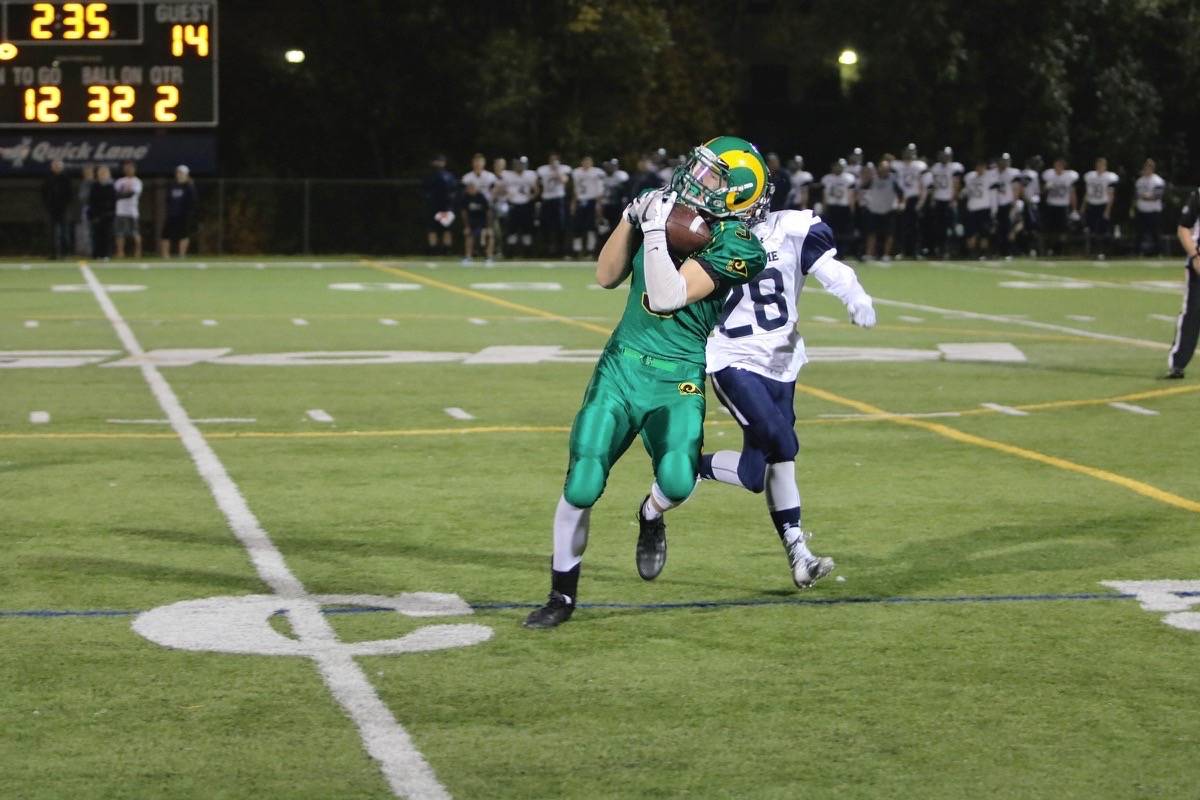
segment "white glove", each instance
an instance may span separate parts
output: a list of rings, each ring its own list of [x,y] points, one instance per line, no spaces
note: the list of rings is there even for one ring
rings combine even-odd
[[[870,297],[864,294],[862,297],[848,304],[847,309],[850,315],[851,321],[854,325],[865,328],[873,328],[876,324],[876,314]]]
[[[663,190],[656,190],[651,193],[654,197],[647,201],[642,211],[640,226],[644,235],[657,231],[665,232],[666,222],[675,204],[678,195],[674,192],[663,192]]]
[[[662,190],[653,190],[644,193],[633,199],[625,208],[623,212],[624,217],[632,226],[636,228],[640,227],[642,215],[648,203],[656,199],[662,192]]]

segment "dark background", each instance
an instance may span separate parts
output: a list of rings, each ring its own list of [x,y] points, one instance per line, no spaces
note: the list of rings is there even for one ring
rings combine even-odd
[[[1175,183],[1200,179],[1200,4],[1192,0],[893,0],[730,0],[719,2],[616,0],[453,2],[394,0],[228,0],[221,4],[221,172],[227,176],[409,177],[423,173],[432,152],[445,151],[455,172],[466,171],[469,154],[480,149],[489,156],[527,154],[536,165],[555,147],[570,161],[585,153],[626,158],[661,145],[676,153],[716,133],[735,132],[785,156],[802,152],[816,174],[856,144],[872,158],[914,139],[924,154],[951,143],[962,161],[1010,150],[1019,162],[1032,153],[1066,155],[1081,172],[1101,153],[1123,175],[1133,174],[1147,155],[1159,159],[1161,173]],[[858,82],[844,92],[835,59],[844,46],[856,49],[861,59]],[[284,63],[282,52],[302,48],[308,57],[300,66]]]

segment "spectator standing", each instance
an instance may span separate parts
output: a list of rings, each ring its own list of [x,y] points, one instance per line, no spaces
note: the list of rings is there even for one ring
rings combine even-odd
[[[528,168],[529,160],[526,156],[521,156],[514,160],[514,170],[504,170],[500,176],[509,209],[507,252],[514,257],[517,253],[519,244],[521,256],[529,257],[532,251],[534,228],[534,209],[538,188],[538,179],[536,173]]]
[[[1112,211],[1115,200],[1115,186],[1119,181],[1119,177],[1107,169],[1107,160],[1103,156],[1095,160],[1094,169],[1084,175],[1086,205],[1085,216],[1088,234],[1087,252],[1101,260],[1105,259],[1110,239]]]
[[[780,211],[788,208],[791,189],[790,175],[782,169],[780,158],[777,153],[768,153],[766,160],[769,172],[768,180],[771,185],[770,211]]]
[[[57,159],[51,162],[50,173],[44,180],[42,186],[42,202],[48,218],[50,241],[50,256],[56,260],[71,252],[71,233],[68,212],[73,196],[72,180],[65,174],[63,161]]]
[[[1011,155],[1005,151],[1000,157],[990,173],[991,187],[994,194],[995,212],[995,230],[993,250],[1006,260],[1011,260],[1011,240],[1014,205],[1016,198],[1014,192],[1014,183],[1020,179],[1020,171],[1011,166]]]
[[[601,216],[601,202],[604,196],[606,174],[604,170],[595,166],[592,156],[584,156],[579,166],[572,171],[573,195],[572,199],[573,235],[572,251],[574,256],[578,258],[585,252],[592,258],[596,249],[598,223]]]
[[[847,160],[843,158],[833,163],[829,172],[821,178],[822,194],[820,214],[830,226],[834,232],[839,252],[849,253],[853,252],[855,193],[856,178],[847,171]]]
[[[865,259],[876,257],[876,242],[880,243],[877,255],[884,261],[891,261],[894,243],[895,219],[898,210],[903,208],[904,196],[898,175],[892,169],[893,155],[884,153],[877,168],[864,168],[862,181],[864,200],[867,209],[866,226],[867,234]]]
[[[116,212],[114,232],[116,257],[121,258],[125,256],[125,239],[132,238],[134,245],[134,258],[142,258],[142,238],[140,232],[140,197],[143,191],[143,184],[136,174],[136,165],[131,161],[125,161],[122,166],[123,176],[115,181],[116,198]]]
[[[629,174],[621,168],[618,159],[613,158],[603,162],[602,168],[605,174],[604,183],[604,195],[601,212],[603,222],[602,239],[606,239],[609,234],[616,228],[620,220],[621,212],[629,201],[628,193],[630,178]]]
[[[792,159],[790,173],[790,191],[788,207],[797,210],[803,210],[810,207],[810,189],[815,177],[805,169],[805,163],[803,157],[796,154]]]
[[[452,227],[454,216],[455,197],[457,190],[457,180],[446,168],[446,157],[438,154],[430,162],[431,169],[421,185],[425,204],[427,244],[430,255],[438,254],[450,256],[453,244]]]
[[[167,192],[165,223],[159,242],[160,256],[165,259],[170,258],[172,245],[176,247],[180,257],[185,258],[188,253],[192,229],[193,231],[197,197],[194,183],[190,176],[190,167],[182,164],[176,167],[173,182]]]
[[[961,186],[964,169],[963,165],[953,159],[953,149],[946,145],[938,154],[938,161],[929,169],[929,175],[932,181],[932,191],[933,203],[931,212],[933,217],[932,233],[934,238],[930,245],[931,252],[944,258],[948,258],[951,250],[950,244],[952,233],[957,223],[957,199],[961,191]]]
[[[1064,245],[1070,219],[1078,218],[1078,199],[1075,185],[1079,179],[1078,172],[1067,169],[1065,159],[1060,157],[1055,160],[1052,168],[1042,173],[1043,190],[1042,223],[1048,254],[1057,254]]]
[[[88,206],[91,190],[96,178],[96,171],[93,165],[88,164],[83,166],[81,170],[81,179],[77,191],[75,234],[75,254],[80,257],[87,258],[92,256],[92,244],[91,227],[88,210]]]
[[[464,192],[460,202],[460,209],[464,227],[465,253],[461,264],[469,265],[474,255],[477,242],[485,252],[487,265],[494,262],[494,243],[492,235],[492,212],[491,205],[479,181],[464,183]]]
[[[96,171],[96,180],[89,193],[88,209],[89,217],[92,226],[93,258],[103,260],[110,260],[113,250],[114,220],[116,211],[117,195],[109,166],[100,165]]]
[[[963,178],[963,193],[966,199],[967,220],[965,228],[967,252],[968,256],[983,259],[987,250],[995,208],[994,177],[989,174],[987,161],[979,158],[973,171]]]
[[[1137,252],[1142,255],[1161,256],[1160,220],[1163,208],[1163,198],[1166,186],[1165,180],[1156,173],[1156,162],[1148,157],[1144,163],[1140,175],[1135,184],[1136,199],[1135,209]]]
[[[564,255],[564,239],[566,219],[566,207],[567,189],[572,169],[562,163],[558,153],[550,152],[547,163],[538,167],[537,172],[539,181],[541,202],[540,217],[542,245],[544,253],[549,257],[560,258]]]
[[[493,210],[492,231],[492,236],[497,257],[503,258],[506,254],[507,232],[509,223],[510,205],[508,197],[508,186],[502,177],[507,170],[507,162],[505,158],[498,157],[493,160],[492,173],[495,178],[491,192],[491,201]]]
[[[863,161],[864,157],[862,147],[854,147],[845,160],[846,164],[845,170],[859,182],[861,183],[861,177],[864,165]]]
[[[1182,210],[1177,230],[1177,236],[1187,257],[1185,266],[1186,276],[1186,286],[1182,310],[1178,319],[1175,336],[1168,360],[1169,369],[1164,377],[1170,379],[1182,379],[1186,368],[1194,353],[1200,333],[1200,254],[1197,249],[1200,244],[1200,190],[1194,190]]]
[[[902,190],[902,210],[900,215],[901,241],[901,253],[907,257],[914,258],[918,256],[920,227],[919,210],[924,200],[924,187],[921,178],[928,168],[927,164],[917,157],[918,150],[915,143],[909,143],[903,151],[901,160],[892,165]]]

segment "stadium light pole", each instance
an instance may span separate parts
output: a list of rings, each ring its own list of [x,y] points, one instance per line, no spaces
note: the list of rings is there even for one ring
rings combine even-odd
[[[838,56],[837,61],[842,91],[844,95],[848,95],[852,85],[859,80],[859,56],[856,50],[848,47],[842,50]]]

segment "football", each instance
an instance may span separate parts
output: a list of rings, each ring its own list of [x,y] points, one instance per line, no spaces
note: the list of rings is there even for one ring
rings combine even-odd
[[[699,214],[684,204],[676,203],[669,214],[665,228],[669,249],[676,256],[687,257],[708,243],[711,237],[709,226]]]

